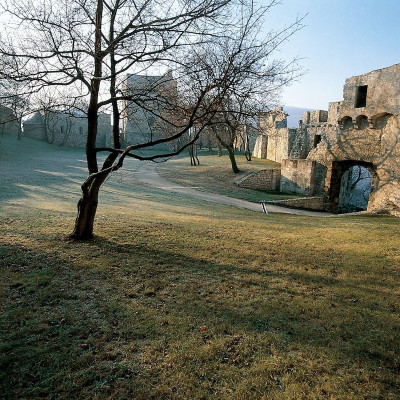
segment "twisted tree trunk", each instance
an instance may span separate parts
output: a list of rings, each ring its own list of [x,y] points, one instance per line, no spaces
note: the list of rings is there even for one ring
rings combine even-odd
[[[98,201],[98,196],[99,188],[94,188],[85,193],[84,193],[78,203],[78,214],[76,219],[75,224],[74,230],[71,235],[71,238],[82,240],[87,240],[93,238],[93,229],[95,217],[97,209]]]
[[[90,99],[87,116],[88,120],[88,129],[86,145],[86,155],[89,174],[89,178],[82,186],[82,196],[78,203],[78,212],[73,232],[70,236],[75,239],[85,240],[93,238],[93,228],[98,202],[98,194],[101,186],[108,174],[102,174],[90,180],[91,175],[98,173],[98,168],[96,146],[96,141],[98,126],[98,114],[99,94],[102,71],[102,63],[104,55],[101,50],[102,34],[103,0],[97,0],[95,42],[94,75],[91,81],[90,92]]]

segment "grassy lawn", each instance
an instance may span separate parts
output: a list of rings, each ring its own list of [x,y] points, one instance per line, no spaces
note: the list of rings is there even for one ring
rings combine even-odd
[[[252,161],[248,162],[243,154],[240,153],[236,155],[237,164],[241,172],[235,175],[232,171],[228,155],[225,151],[222,157],[218,157],[215,150],[212,155],[206,150],[202,150],[197,153],[201,164],[197,166],[190,166],[190,157],[184,156],[158,165],[158,170],[160,174],[179,184],[196,187],[200,190],[229,196],[253,202],[269,201],[300,197],[302,196],[246,189],[239,187],[234,183],[249,173],[258,170],[279,168],[281,164],[265,159],[259,159],[252,157]]]
[[[369,216],[320,218],[258,213],[199,201],[140,185],[136,179],[136,162],[127,163],[127,168],[109,179],[101,195],[95,229],[98,236],[90,243],[74,243],[65,238],[73,226],[80,183],[84,176],[84,160],[82,151],[57,148],[24,139],[15,155],[12,150],[18,143],[6,137],[0,144],[0,365],[0,399],[355,399],[400,399],[400,281],[399,220],[393,218]]]

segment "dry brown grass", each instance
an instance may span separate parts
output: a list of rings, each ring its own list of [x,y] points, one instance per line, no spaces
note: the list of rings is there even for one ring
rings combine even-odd
[[[399,220],[383,217],[351,217],[313,218],[273,214],[266,215],[198,201],[138,185],[133,174],[126,173],[109,181],[102,196],[96,226],[96,239],[89,243],[77,243],[64,239],[72,227],[75,214],[75,198],[64,188],[71,176],[59,176],[61,187],[57,197],[57,178],[47,185],[34,174],[29,187],[0,202],[0,269],[1,273],[0,328],[0,397],[24,399],[388,399],[398,399],[400,387],[399,281],[400,277]],[[56,177],[56,164],[55,160],[47,169]],[[79,153],[65,150],[68,161]],[[41,151],[36,156],[42,160],[47,156]],[[62,150],[57,157],[62,166]]]
[[[229,196],[249,201],[256,202],[292,198],[298,196],[279,193],[277,192],[268,192],[257,190],[252,190],[238,187],[235,182],[252,172],[258,170],[279,168],[280,164],[269,160],[253,158],[249,163],[244,156],[240,153],[236,155],[237,164],[241,171],[238,175],[232,172],[230,161],[228,156],[224,154],[222,157],[218,157],[215,153],[211,155],[205,150],[201,150],[199,154],[200,165],[196,166],[190,166],[190,158],[185,156],[172,160],[167,163],[158,165],[158,170],[160,174],[179,184],[189,186],[194,186],[205,191]]]

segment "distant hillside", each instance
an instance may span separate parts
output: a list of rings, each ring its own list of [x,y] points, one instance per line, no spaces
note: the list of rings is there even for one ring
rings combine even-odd
[[[284,110],[289,115],[287,118],[287,127],[290,128],[296,128],[298,127],[298,123],[302,118],[303,113],[307,111],[313,111],[313,109],[300,108],[296,107],[286,106],[285,105]]]

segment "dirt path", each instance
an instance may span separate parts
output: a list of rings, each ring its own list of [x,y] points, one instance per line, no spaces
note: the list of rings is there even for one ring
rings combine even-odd
[[[137,179],[141,182],[150,186],[153,187],[171,192],[180,193],[190,197],[205,201],[233,206],[258,212],[263,212],[262,208],[260,204],[255,203],[218,194],[200,191],[195,187],[189,187],[181,186],[161,176],[156,170],[157,164],[147,162],[143,162],[138,166],[137,173]],[[327,213],[293,209],[269,204],[267,207],[268,212],[275,213],[295,214],[296,215],[311,216],[326,217],[336,215]]]

